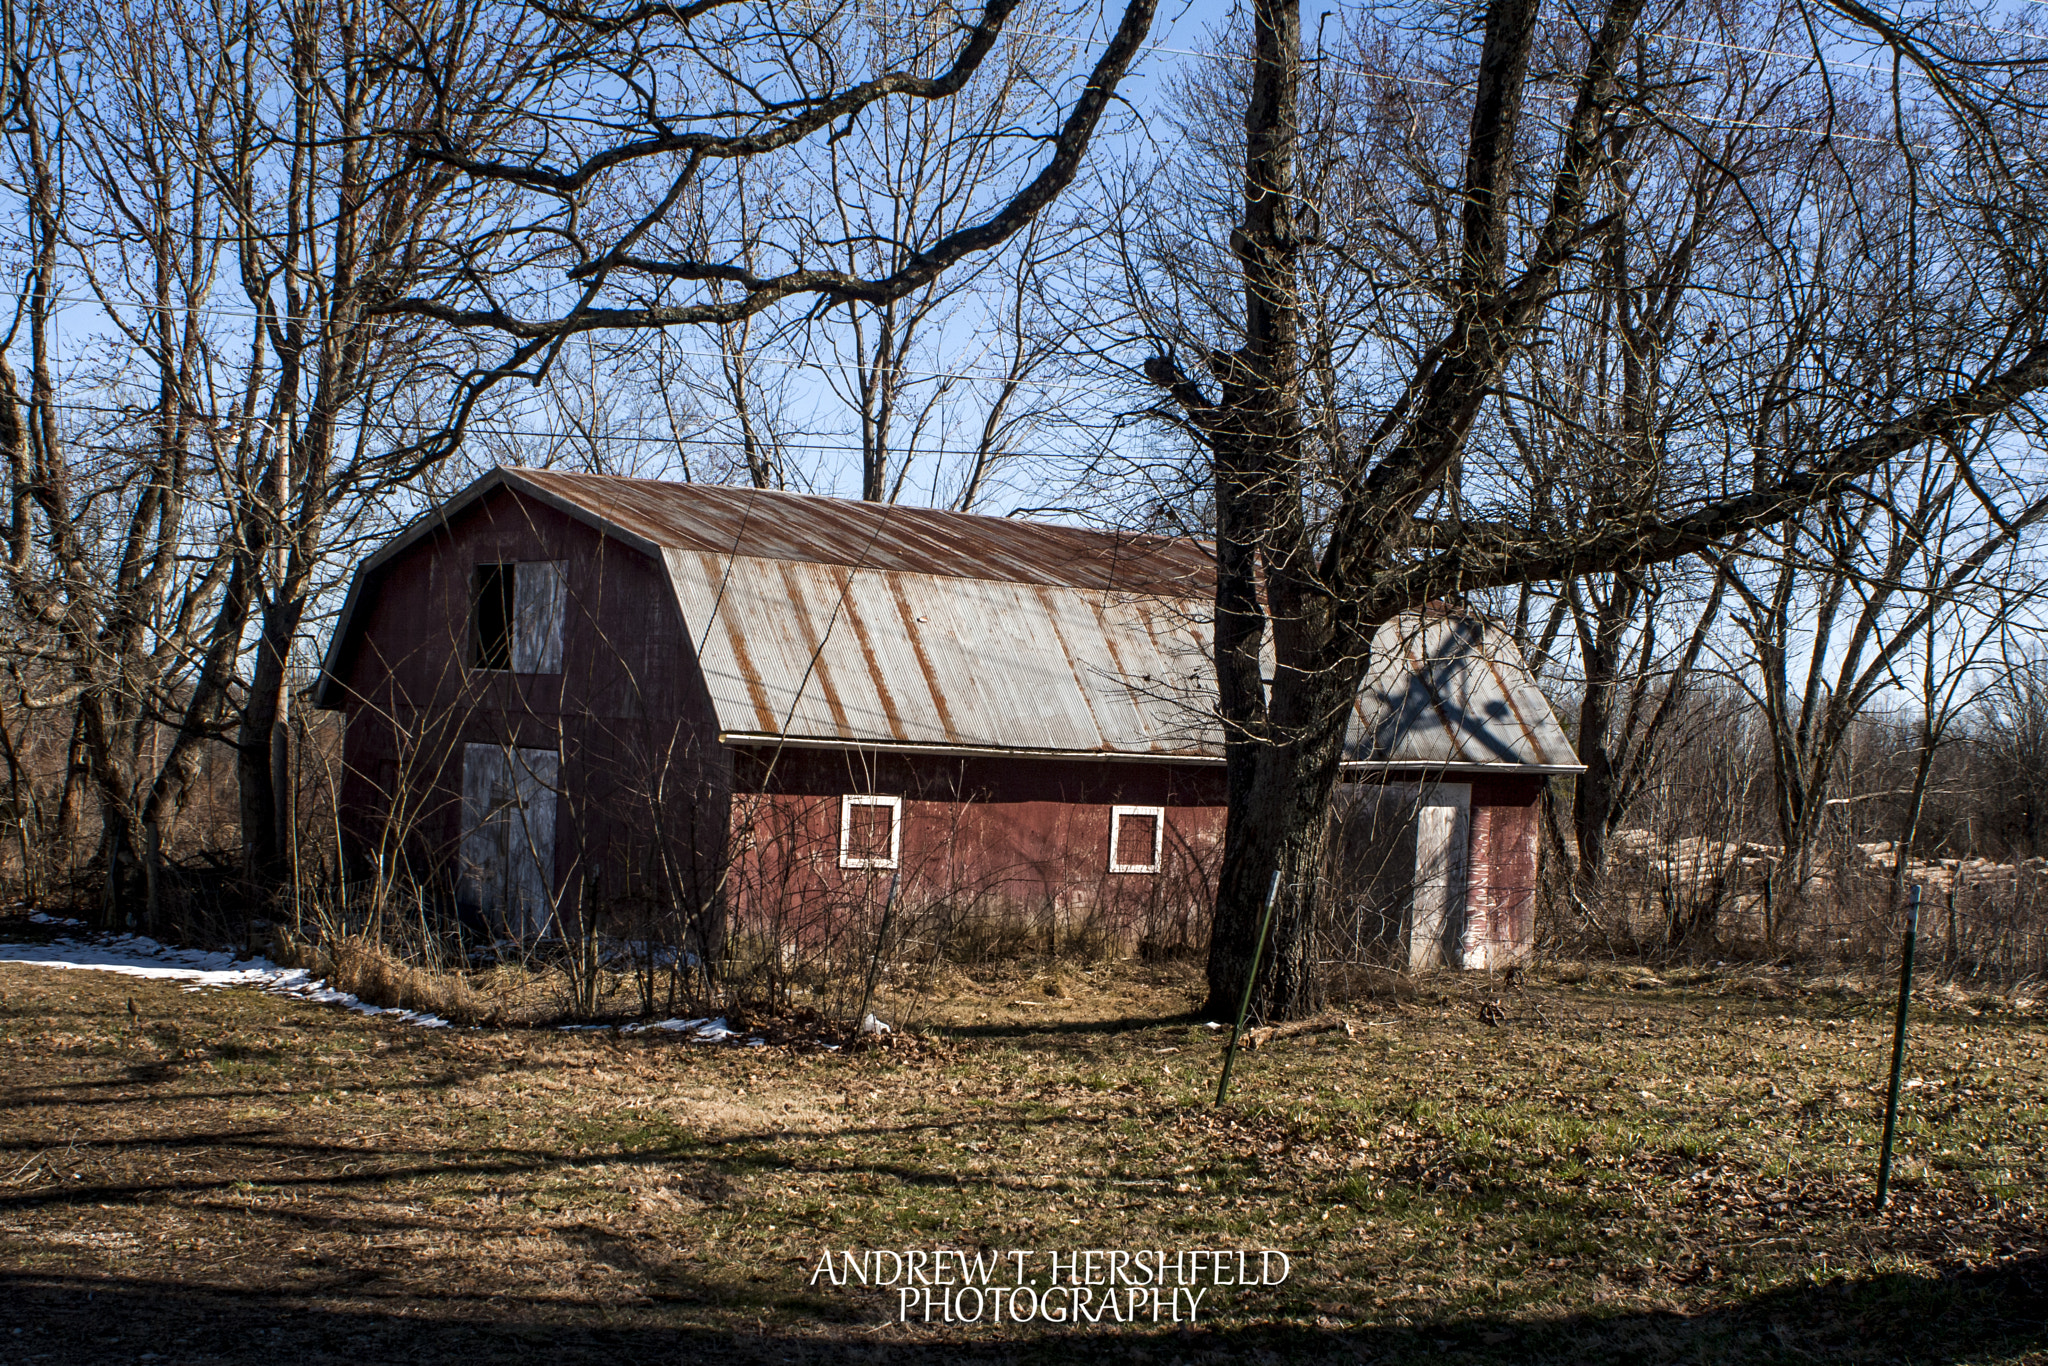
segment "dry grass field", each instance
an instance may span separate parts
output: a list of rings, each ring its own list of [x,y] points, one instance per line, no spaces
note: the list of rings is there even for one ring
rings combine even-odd
[[[653,1033],[422,1029],[236,989],[0,964],[0,1362],[962,1361],[2048,1362],[2048,1017],[2029,1001],[1930,990],[1915,1021],[1895,1208],[1871,1211],[1889,1022],[1882,988],[1751,973],[1544,970],[1515,992],[1483,979],[1437,978],[1323,1032],[1274,1041],[1241,1056],[1231,1104],[1211,1106],[1221,1039],[1188,1014],[1196,976],[1187,966],[1127,964],[962,976],[926,1007],[923,1033],[862,1051],[696,1045]],[[1282,1285],[1209,1288],[1194,1324],[901,1324],[896,1290],[811,1283],[822,1251],[1284,1249],[1292,1270]]]

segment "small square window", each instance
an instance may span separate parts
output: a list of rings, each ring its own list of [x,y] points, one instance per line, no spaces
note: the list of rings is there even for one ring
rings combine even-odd
[[[1109,862],[1109,871],[1116,873],[1157,873],[1163,851],[1164,807],[1115,806],[1112,810]]]
[[[893,869],[898,868],[900,851],[900,796],[847,795],[842,798],[839,867]]]

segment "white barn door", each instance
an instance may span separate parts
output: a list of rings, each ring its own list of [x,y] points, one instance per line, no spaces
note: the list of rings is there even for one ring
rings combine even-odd
[[[553,750],[509,748],[491,744],[468,744],[464,750],[461,865],[464,899],[512,936],[535,938],[549,930],[553,917],[555,799],[560,756]]]
[[[1467,918],[1471,788],[1469,783],[1424,783],[1416,809],[1415,872],[1407,961],[1410,970],[1462,966],[1462,950]]]

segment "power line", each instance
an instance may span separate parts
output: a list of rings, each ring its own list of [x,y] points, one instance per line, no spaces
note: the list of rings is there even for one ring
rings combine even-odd
[[[599,444],[609,442],[664,445],[687,445],[731,448],[743,444],[741,438],[647,433],[594,434],[589,432],[520,428],[500,424],[471,422],[464,425],[465,434],[508,439],[553,440]],[[59,411],[154,420],[161,416],[145,409],[60,401],[47,405]],[[778,450],[849,454],[866,452],[866,448],[858,444],[776,439],[760,443]],[[372,430],[396,439],[408,435],[408,430],[388,422],[358,422],[343,423],[343,430]],[[984,452],[992,456],[1022,459],[1064,459],[1069,453],[1005,449]],[[932,455],[976,453],[980,447],[965,445],[952,450],[942,449],[925,452]],[[199,423],[236,421],[191,412],[185,417]],[[821,434],[807,432],[798,434],[807,438]],[[907,454],[902,448],[894,448],[892,454]]]

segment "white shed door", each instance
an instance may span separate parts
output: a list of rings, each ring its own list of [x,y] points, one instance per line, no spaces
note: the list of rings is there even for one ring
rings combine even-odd
[[[1418,970],[1438,966],[1459,966],[1466,919],[1470,820],[1470,783],[1433,783],[1423,785],[1416,813],[1415,873],[1408,959],[1410,969]]]
[[[468,901],[510,934],[531,938],[547,932],[553,917],[555,797],[560,758],[555,751],[470,743],[465,746],[463,780],[464,831],[461,874]]]

